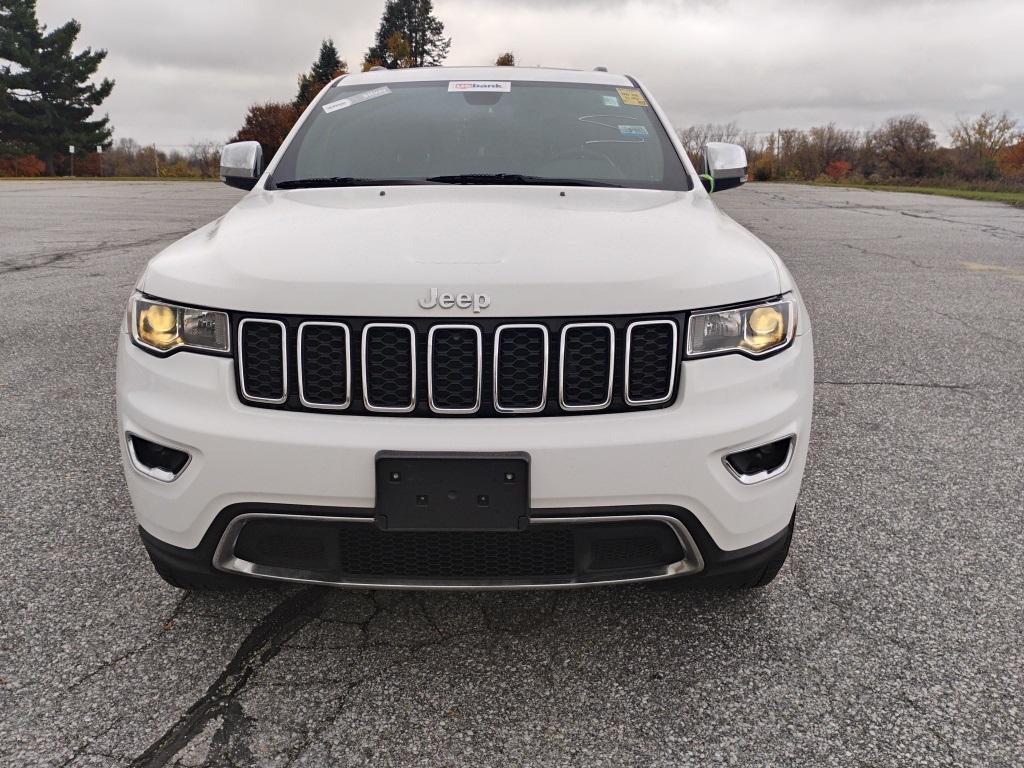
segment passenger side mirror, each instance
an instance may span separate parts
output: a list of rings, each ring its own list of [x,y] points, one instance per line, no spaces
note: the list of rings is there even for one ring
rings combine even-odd
[[[251,191],[262,173],[263,168],[262,149],[258,141],[244,141],[226,144],[221,152],[220,171],[221,181],[230,186]]]
[[[704,152],[704,173],[701,178],[708,192],[717,192],[736,187],[747,181],[747,161],[745,150],[740,146],[735,144],[719,142],[710,142],[705,145]]]

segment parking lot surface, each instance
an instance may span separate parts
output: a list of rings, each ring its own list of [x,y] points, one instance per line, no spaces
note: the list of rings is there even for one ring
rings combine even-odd
[[[1024,211],[999,205],[917,195],[785,185],[752,185],[716,196],[723,208],[776,249],[791,267],[811,311],[817,350],[815,424],[793,550],[778,580],[763,591],[667,593],[641,587],[534,593],[384,593],[270,586],[232,594],[180,593],[158,580],[139,542],[119,464],[114,408],[114,342],[128,296],[145,262],[165,245],[224,212],[241,194],[218,184],[84,182],[0,182],[0,736],[0,766],[45,766],[398,766],[1019,765],[1024,763],[1024,359]]]

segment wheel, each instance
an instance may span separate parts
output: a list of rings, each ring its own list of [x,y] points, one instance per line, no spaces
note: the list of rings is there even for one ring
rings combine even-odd
[[[767,559],[750,568],[722,574],[713,574],[708,576],[682,577],[651,582],[651,586],[663,591],[685,591],[696,588],[757,589],[768,585],[776,578],[787,558],[793,536],[795,522],[795,518],[790,524],[785,537],[776,544],[774,550]]]
[[[240,589],[244,587],[242,579],[226,574],[207,574],[197,573],[175,569],[151,558],[155,571],[167,584],[178,589],[187,590],[214,591],[228,591]]]

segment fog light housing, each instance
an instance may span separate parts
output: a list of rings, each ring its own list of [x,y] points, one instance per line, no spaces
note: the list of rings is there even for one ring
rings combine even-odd
[[[740,451],[728,454],[723,458],[723,462],[732,475],[743,484],[754,484],[780,475],[785,472],[791,462],[795,447],[796,437],[792,435],[781,439]]]
[[[186,452],[150,441],[128,432],[126,438],[129,457],[134,468],[144,475],[163,482],[170,482],[176,479],[184,470],[192,457]]]

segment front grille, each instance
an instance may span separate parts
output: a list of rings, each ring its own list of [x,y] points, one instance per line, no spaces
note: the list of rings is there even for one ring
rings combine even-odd
[[[678,393],[679,340],[684,314],[658,317],[615,317],[604,319],[547,318],[528,321],[481,319],[460,323],[443,323],[426,319],[383,322],[352,318],[232,317],[239,329],[236,356],[240,400],[258,407],[365,415],[460,416],[553,416],[659,408],[670,406]]]

